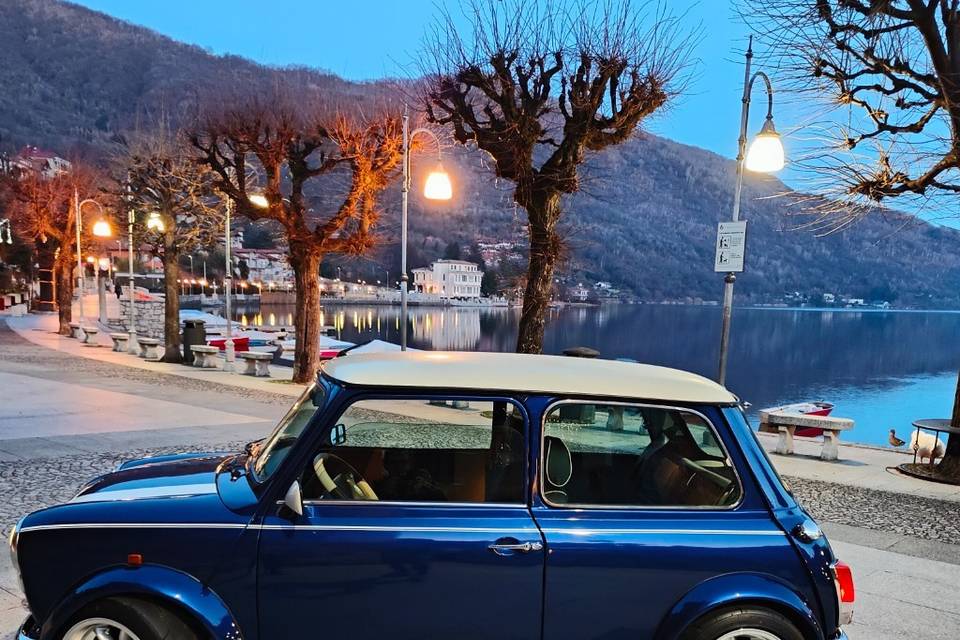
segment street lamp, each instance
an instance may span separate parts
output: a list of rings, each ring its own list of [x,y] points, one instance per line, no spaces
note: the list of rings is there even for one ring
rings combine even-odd
[[[784,165],[784,152],[782,141],[773,124],[773,88],[769,77],[761,70],[751,76],[752,35],[749,40],[746,58],[739,139],[738,144],[737,167],[732,216],[732,222],[738,222],[740,218],[740,208],[744,169],[756,172],[773,172],[782,169]],[[725,277],[718,375],[718,381],[721,385],[725,384],[729,345],[729,337],[732,313],[733,291],[736,276],[734,272],[728,272]],[[747,130],[749,114],[750,98],[754,82],[759,76],[764,82],[767,94],[767,113],[764,125],[747,150]]]
[[[97,207],[100,217],[94,224],[92,228],[93,234],[98,237],[109,237],[112,233],[110,225],[103,216],[102,206],[95,200],[91,199],[79,200],[79,191],[75,186],[74,193],[77,263],[79,286],[80,329],[81,333],[85,318],[84,305],[85,288],[84,283],[84,272],[81,243],[82,217],[82,207],[87,204],[92,204]]]
[[[425,134],[432,138],[437,146],[438,156],[438,165],[428,176],[423,193],[425,198],[437,200],[449,200],[452,196],[452,188],[449,176],[443,168],[441,163],[442,157],[442,149],[438,138],[433,132],[425,128],[419,128],[409,133],[409,117],[405,105],[403,117],[403,162],[402,203],[401,249],[401,350],[405,351],[407,347],[407,323],[408,319],[407,292],[408,285],[407,260],[408,194],[411,180],[410,171],[410,146],[413,139],[419,134]]]
[[[165,230],[165,225],[159,213],[155,211],[150,213],[147,220],[146,225],[148,229],[162,234]]]

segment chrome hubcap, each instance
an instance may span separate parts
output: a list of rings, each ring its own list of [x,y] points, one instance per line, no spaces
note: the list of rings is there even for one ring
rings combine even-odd
[[[69,629],[64,636],[64,640],[140,640],[137,636],[125,626],[115,621],[104,618],[91,618],[79,622]]]
[[[717,640],[781,640],[778,636],[767,631],[759,629],[749,628],[744,628],[729,632],[719,637]]]

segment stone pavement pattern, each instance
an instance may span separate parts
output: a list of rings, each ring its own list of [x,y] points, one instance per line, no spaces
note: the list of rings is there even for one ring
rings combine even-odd
[[[132,359],[138,366],[80,356],[71,344],[58,351],[59,339],[43,336],[50,349],[9,330],[0,321],[0,386],[15,380],[18,392],[5,398],[0,410],[0,492],[8,498],[0,504],[0,526],[5,532],[25,512],[71,498],[79,486],[92,477],[111,470],[120,461],[149,454],[194,450],[230,450],[265,434],[290,403],[296,389],[286,385],[234,385],[239,377],[218,372],[216,378],[177,374],[177,365],[153,370]],[[896,478],[884,479],[855,461],[807,472],[807,460],[802,456],[772,458],[802,502],[819,518],[839,555],[854,567],[858,591],[856,618],[849,630],[851,640],[892,640],[907,637],[918,640],[955,640],[960,637],[960,601],[953,596],[960,579],[960,504],[952,491],[942,491],[936,499],[923,496],[926,483],[901,485]],[[25,615],[15,574],[5,553],[0,553],[0,638],[12,631]],[[104,407],[122,406],[125,411],[105,427],[97,427],[97,406],[74,411],[77,401],[100,392],[110,400]],[[902,489],[906,492],[873,489],[870,484]],[[820,478],[848,480],[853,484],[837,484]]]

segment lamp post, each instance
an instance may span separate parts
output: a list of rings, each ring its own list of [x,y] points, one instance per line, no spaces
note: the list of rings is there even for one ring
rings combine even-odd
[[[223,367],[224,371],[231,372],[235,370],[235,345],[232,332],[232,271],[231,248],[231,221],[232,199],[227,196],[225,203],[225,264],[226,268],[224,279],[225,312],[226,320],[225,361]]]
[[[97,200],[87,199],[80,201],[78,188],[74,188],[74,194],[76,237],[76,244],[79,293],[80,329],[82,333],[85,316],[84,307],[85,288],[84,283],[84,270],[81,243],[82,217],[82,207],[87,204],[95,204],[101,217],[94,223],[92,230],[94,235],[100,237],[109,237],[112,233],[109,223],[103,217],[103,209]]]
[[[449,200],[452,196],[452,188],[449,176],[442,167],[442,152],[439,140],[433,132],[425,128],[419,128],[409,133],[409,118],[405,104],[403,119],[403,169],[402,190],[401,254],[401,351],[407,350],[407,331],[408,309],[407,305],[408,285],[407,260],[408,194],[411,180],[410,171],[410,146],[413,139],[419,134],[425,134],[432,138],[437,146],[438,154],[438,164],[436,169],[428,175],[424,188],[424,197],[428,199],[441,200]]]
[[[5,244],[11,245],[13,244],[12,237],[11,223],[9,219],[2,219],[0,222],[0,244],[7,243]],[[6,235],[4,237],[4,230],[6,231]]]
[[[737,161],[736,181],[731,222],[737,222],[740,218],[740,206],[744,169],[756,172],[772,172],[780,170],[784,165],[784,152],[782,142],[773,124],[773,88],[769,77],[761,70],[751,76],[752,36],[750,36],[746,58]],[[736,277],[735,272],[728,272],[725,277],[718,375],[718,383],[725,384],[728,357],[730,326],[732,314],[733,290]],[[767,112],[766,119],[759,133],[747,150],[747,130],[749,114],[750,98],[754,82],[758,77],[762,78],[766,87],[767,97]]]

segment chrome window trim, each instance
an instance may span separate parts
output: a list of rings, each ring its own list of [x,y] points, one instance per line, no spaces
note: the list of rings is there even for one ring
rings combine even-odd
[[[354,505],[359,506],[373,505],[396,506],[435,508],[439,507],[468,508],[484,507],[489,508],[526,508],[526,502],[503,503],[495,502],[438,502],[383,500],[303,500],[304,506]],[[276,505],[284,505],[284,500],[277,500]]]
[[[716,427],[708,417],[699,411],[687,407],[640,402],[593,400],[565,398],[551,403],[544,409],[541,419],[540,430],[540,451],[538,457],[538,493],[543,503],[549,507],[562,510],[581,509],[595,511],[601,510],[636,511],[668,511],[677,512],[686,511],[723,512],[734,511],[742,505],[745,497],[744,485],[738,470]],[[667,505],[610,505],[586,503],[575,503],[555,504],[546,498],[543,491],[545,478],[544,443],[548,415],[557,407],[566,404],[617,406],[663,409],[689,413],[700,417],[711,430],[732,470],[740,490],[739,499],[732,505],[723,507],[706,505],[702,506]]]

